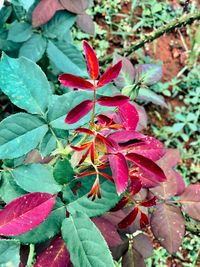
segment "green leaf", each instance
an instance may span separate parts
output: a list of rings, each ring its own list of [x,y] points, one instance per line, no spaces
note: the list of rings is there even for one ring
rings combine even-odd
[[[65,243],[70,254],[70,258],[72,262],[75,267],[92,267],[96,266],[101,267],[110,267],[114,266],[111,254],[103,237],[92,221],[85,214],[78,212],[70,215],[70,217],[64,220],[62,226],[62,235]]]
[[[19,5],[23,7],[27,12],[31,6],[32,6],[35,1],[36,0],[10,0],[9,2],[13,3],[15,5]]]
[[[10,6],[5,6],[7,7],[2,7],[4,8],[0,9],[0,25],[3,25],[7,20],[10,16],[12,12],[12,7]]]
[[[10,51],[12,52],[18,49],[19,49],[20,45],[21,44],[10,41],[7,40],[8,31],[2,27],[2,29],[0,26],[0,49],[4,51]]]
[[[51,238],[60,232],[60,230],[62,223],[66,216],[66,211],[65,207],[62,203],[57,201],[53,210],[44,222],[32,230],[24,234],[14,237],[16,239],[23,243],[32,243],[34,244],[38,243],[43,242]]]
[[[18,113],[3,120],[0,124],[0,159],[10,159],[19,157],[27,153],[36,147],[46,133],[48,129],[47,125],[44,124],[43,121],[36,116],[24,113]]]
[[[45,157],[51,154],[52,151],[56,149],[56,140],[54,136],[52,135],[51,131],[48,131],[43,138],[39,146],[39,150],[43,158],[44,157]]]
[[[12,176],[9,172],[3,172],[1,176],[0,191],[0,195],[1,197],[5,203],[9,203],[10,202],[18,197],[22,196],[22,195],[27,193],[27,192],[21,189],[15,182]]]
[[[61,191],[62,187],[55,182],[53,175],[53,168],[47,165],[47,166],[43,164],[31,164],[27,165],[23,165],[12,170],[11,173],[14,178],[15,182],[23,189],[29,192],[44,192],[52,194],[56,193],[60,191]]]
[[[36,114],[43,114],[46,110],[48,103],[49,97],[52,93],[49,83],[45,75],[39,66],[33,62],[26,58],[13,59],[9,57],[4,54],[0,63],[0,87],[2,91],[6,94],[15,105],[31,113]]]
[[[32,29],[31,25],[25,22],[18,22],[16,19],[11,25],[8,34],[8,40],[15,42],[22,42],[26,41],[31,37],[32,33]]]
[[[54,167],[53,172],[54,177],[56,181],[60,184],[65,184],[71,182],[74,178],[74,171],[68,159],[58,159]]]
[[[35,62],[39,61],[42,57],[46,49],[47,43],[46,39],[39,34],[36,34],[34,33],[29,40],[24,43],[20,48],[19,53],[19,57],[23,56]]]
[[[82,54],[76,47],[69,43],[63,42],[53,42],[49,41],[48,43],[47,50],[47,54],[49,58],[56,66],[61,72],[66,72],[79,76],[88,76],[87,71],[87,69],[84,58],[83,58]]]
[[[70,185],[67,185],[63,191],[63,196],[64,200],[68,203],[67,208],[69,212],[80,211],[86,214],[90,217],[93,217],[98,216],[108,211],[115,206],[118,202],[120,198],[117,194],[116,191],[115,185],[111,182],[107,180],[105,180],[105,178],[100,179],[100,183],[101,199],[96,198],[93,202],[87,196],[90,190],[91,189],[96,177],[94,176],[90,176],[88,177],[84,177],[80,179],[76,179],[76,181],[81,183],[80,189],[76,190],[76,195],[72,193],[71,188],[70,190]],[[72,183],[71,186],[73,185]]]
[[[52,38],[63,39],[63,38],[68,32],[74,23],[75,23],[76,17],[75,15],[69,12],[65,11],[57,11],[55,15],[48,23],[44,25],[43,30],[44,28],[44,35],[48,37],[48,38]]]
[[[15,240],[0,240],[0,266],[3,267],[18,267],[20,263],[20,243]]]
[[[144,88],[140,88],[139,91],[137,98],[137,99],[149,102],[152,102],[153,104],[160,105],[162,107],[168,108],[167,104],[165,102],[163,97],[162,96],[155,93],[149,89]]]

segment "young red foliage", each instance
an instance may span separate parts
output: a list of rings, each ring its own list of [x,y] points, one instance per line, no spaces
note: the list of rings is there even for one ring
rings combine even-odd
[[[83,46],[87,63],[88,69],[90,76],[93,79],[91,80],[96,80],[98,78],[99,74],[99,65],[97,57],[95,52],[91,46],[85,41],[83,41]]]

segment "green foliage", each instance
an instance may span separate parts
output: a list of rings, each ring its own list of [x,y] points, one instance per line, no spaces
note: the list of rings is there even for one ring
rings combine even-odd
[[[44,164],[31,164],[27,165],[23,165],[18,167],[11,171],[11,173],[13,177],[15,182],[24,190],[28,192],[46,192],[52,194],[56,193],[60,191],[61,191],[61,186],[58,185],[54,179],[53,174],[53,170],[54,169],[49,166],[45,166]]]
[[[110,267],[114,266],[111,254],[102,236],[99,231],[89,218],[83,213],[79,212],[75,212],[68,218],[63,221],[62,230],[62,235],[68,249],[70,253],[72,262],[74,266],[79,267],[83,266],[88,267],[98,266],[105,267],[110,266]]]
[[[20,260],[19,249],[20,251],[20,246],[19,242],[18,242],[14,240],[0,240],[0,266],[3,267],[11,266],[15,267],[19,266]]]
[[[31,61],[25,58],[13,59],[9,57],[4,54],[0,63],[0,86],[2,90],[10,99],[15,105],[33,114],[44,114],[46,110],[48,104],[48,100],[51,94],[51,91],[49,83],[46,77],[42,71],[40,67]]]
[[[47,131],[48,129],[42,120],[36,116],[24,113],[17,113],[19,114],[12,115],[4,120],[0,124],[0,157],[3,159],[11,159],[16,158],[22,156],[30,151],[36,147],[40,141]]]

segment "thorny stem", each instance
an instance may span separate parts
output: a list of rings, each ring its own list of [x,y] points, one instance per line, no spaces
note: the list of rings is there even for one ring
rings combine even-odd
[[[120,54],[128,56],[130,56],[133,52],[142,47],[147,43],[151,42],[156,39],[169,32],[177,28],[191,24],[196,20],[200,20],[200,11],[196,11],[198,12],[188,13],[190,14],[184,14],[181,16],[173,20],[172,20],[165,25],[153,31],[145,36],[141,37],[141,39],[137,41],[132,45],[131,46],[121,50],[120,53]],[[101,60],[100,61],[101,64],[112,61],[112,55],[108,55]]]

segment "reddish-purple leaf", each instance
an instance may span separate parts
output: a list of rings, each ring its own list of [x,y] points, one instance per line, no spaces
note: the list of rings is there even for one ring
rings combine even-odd
[[[139,115],[137,109],[129,102],[128,102],[123,105],[124,106],[119,107],[117,114],[119,117],[121,123],[126,129],[127,130],[135,130],[139,121]]]
[[[117,228],[109,221],[104,218],[100,217],[95,217],[97,218],[93,218],[92,220],[97,227],[100,231],[101,233],[104,237],[109,247],[115,247],[121,245],[123,241],[122,240],[119,235],[117,231]]]
[[[166,181],[151,189],[151,192],[157,196],[158,198],[165,199],[169,199],[174,196],[177,195],[181,194],[184,190],[185,186],[184,181],[181,175],[176,171],[173,168],[177,163],[179,161],[180,157],[178,150],[174,149],[168,149],[162,158],[156,162],[162,169],[166,175],[167,179]]]
[[[53,17],[56,12],[56,11],[64,9],[62,5],[60,4],[59,0],[41,0],[34,10],[32,14],[32,26],[34,27],[38,27],[46,23]]]
[[[161,244],[164,247],[168,250],[170,254],[174,253],[178,250],[185,232],[185,228],[184,223],[185,223],[184,218],[180,210],[180,208],[174,205],[164,204],[159,204],[156,208],[156,209],[153,213],[151,219],[151,227],[153,232],[155,236]]]
[[[136,81],[142,79],[145,84],[149,86],[159,81],[162,77],[162,65],[154,64],[139,64],[136,68]]]
[[[89,5],[89,0],[60,0],[60,1],[64,8],[71,12],[76,14],[80,14],[84,12],[84,11]]]
[[[69,253],[66,248],[65,244],[61,237],[57,237],[57,238],[53,240],[47,248],[38,256],[34,265],[34,267],[40,267],[44,266],[53,267],[61,267],[66,266],[66,267],[70,266],[68,265],[70,261],[70,257]]]
[[[93,21],[91,16],[84,12],[83,14],[78,14],[76,22],[77,26],[82,30],[87,33],[91,35],[94,35],[95,31],[95,25]]]
[[[138,113],[139,117],[139,121],[136,128],[137,131],[140,131],[146,128],[147,128],[147,120],[148,122],[147,114],[143,106],[137,105],[139,104],[134,103],[134,105]]]
[[[94,90],[94,85],[88,81],[82,78],[68,73],[63,73],[65,74],[61,74],[58,79],[63,86],[69,87],[76,88],[84,90]]]
[[[146,267],[146,265],[144,259],[140,253],[132,247],[132,244],[131,247],[122,257],[122,266],[125,267]]]
[[[113,63],[114,64],[120,60],[122,60],[122,67],[121,71],[119,75],[114,81],[117,87],[121,88],[120,89],[128,85],[131,85],[133,83],[135,76],[135,69],[129,59],[128,59],[117,54],[114,54]]]
[[[129,97],[122,95],[117,95],[112,97],[108,96],[104,96],[100,97],[97,101],[99,105],[104,106],[108,106],[112,107],[115,106],[119,106],[123,105],[129,101]]]
[[[153,251],[153,247],[152,243],[148,237],[144,234],[141,233],[139,234],[133,238],[133,248],[137,251],[146,259],[150,257],[151,257]]]
[[[125,207],[129,200],[129,198],[125,196],[117,203],[117,205],[109,211],[114,212],[115,212],[119,210],[120,210]]]
[[[112,177],[115,183],[118,195],[119,194],[121,194],[126,188],[128,184],[128,166],[125,158],[123,154],[122,153],[118,153],[116,154],[112,154],[108,156],[110,165],[112,172]]]
[[[149,223],[148,217],[145,213],[141,212],[140,219],[140,225],[141,229],[145,228]]]
[[[133,209],[121,222],[119,222],[118,226],[120,229],[125,228],[132,224],[136,218],[138,213],[138,209],[137,207]]]
[[[91,46],[85,41],[83,41],[83,46],[87,63],[88,68],[90,76],[93,79],[91,80],[96,80],[98,78],[99,74],[99,65],[97,57],[95,52]]]
[[[97,84],[97,87],[101,87],[109,83],[113,80],[117,78],[119,74],[122,67],[122,61],[119,61],[119,62],[115,64],[115,65],[108,68],[100,78]]]
[[[149,159],[141,155],[135,153],[131,153],[126,155],[126,158],[136,165],[137,166],[148,175],[149,179],[154,181],[154,180],[158,182],[162,182],[166,180],[166,177],[163,171],[156,163]]]
[[[30,193],[17,198],[4,207],[4,209],[0,211],[0,235],[7,236],[14,236],[22,234],[27,232],[33,229],[43,222],[47,217],[53,208],[55,203],[56,196],[53,196],[47,193]]]
[[[181,201],[183,211],[185,212],[191,217],[196,220],[200,220],[200,184],[192,184],[188,186],[180,197],[180,203]]]
[[[83,117],[89,113],[89,111],[91,111],[93,107],[93,101],[89,100],[85,100],[76,106],[71,110],[70,111],[67,115],[65,119],[65,123],[72,124],[78,121]]]

